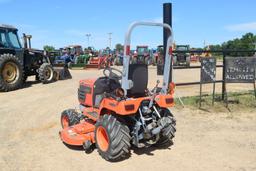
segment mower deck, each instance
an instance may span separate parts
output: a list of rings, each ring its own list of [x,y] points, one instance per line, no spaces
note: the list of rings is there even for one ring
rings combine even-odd
[[[73,126],[65,128],[61,131],[59,133],[61,140],[67,144],[77,146],[82,146],[84,142],[89,141],[93,143],[95,142],[94,137],[94,131],[95,127],[93,123],[90,123],[89,121],[86,121],[82,122]]]

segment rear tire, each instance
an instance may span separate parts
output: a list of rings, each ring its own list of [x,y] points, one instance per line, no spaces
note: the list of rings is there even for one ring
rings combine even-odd
[[[171,113],[168,109],[162,109],[161,114],[161,116],[169,117],[171,120],[172,121],[170,125],[165,128],[161,131],[160,138],[155,145],[155,146],[160,147],[169,146],[173,145],[173,141],[172,139],[174,138],[176,130],[175,125],[176,127],[176,121]]]
[[[52,66],[50,66],[52,65],[48,63],[44,63],[40,66],[39,71],[39,77],[40,81],[44,84],[50,83],[54,81],[54,71]]]
[[[96,124],[95,133],[96,146],[100,155],[106,160],[111,161],[118,161],[127,157],[130,153],[130,149],[131,145],[130,142],[131,138],[129,132],[130,132],[128,127],[117,120],[114,116],[105,114],[105,115],[98,120]]]
[[[64,110],[61,115],[61,125],[63,129],[67,127],[72,126],[76,124],[80,123],[80,119],[78,113],[74,110],[76,109],[66,109],[68,110]]]
[[[23,83],[23,66],[21,65],[21,61],[13,55],[11,54],[2,54],[4,55],[0,55],[0,91],[11,91],[20,88]]]

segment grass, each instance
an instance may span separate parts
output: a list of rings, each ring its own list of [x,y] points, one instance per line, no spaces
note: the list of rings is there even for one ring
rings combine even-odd
[[[212,104],[212,95],[206,95],[202,96],[201,108],[199,109],[209,112],[224,112],[249,111],[256,112],[256,99],[254,95],[254,91],[249,91],[245,92],[242,92],[228,93],[228,107],[226,104],[221,98],[221,94],[216,94],[215,97],[215,102],[213,106]],[[200,96],[192,96],[190,97],[182,97],[181,99],[185,106],[186,107],[193,109],[198,109],[199,107]],[[182,108],[182,104],[180,103],[179,99],[175,99],[177,109],[178,108]]]

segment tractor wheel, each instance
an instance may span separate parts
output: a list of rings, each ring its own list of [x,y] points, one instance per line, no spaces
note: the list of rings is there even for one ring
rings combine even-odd
[[[130,142],[131,138],[129,132],[130,132],[128,127],[117,120],[114,116],[105,114],[105,115],[98,120],[96,124],[95,133],[96,146],[98,149],[99,154],[106,160],[111,161],[118,161],[127,157],[130,152],[130,148],[131,146]]]
[[[118,66],[118,61],[117,57],[115,58],[113,64],[114,62],[114,65]]]
[[[147,56],[144,60],[144,64],[146,65],[150,65],[150,61],[148,57]]]
[[[13,55],[11,54],[2,54],[4,55],[0,55],[0,91],[11,91],[20,88],[23,83],[23,66],[21,65],[21,61]]]
[[[44,63],[40,66],[39,71],[39,78],[42,83],[45,84],[49,83],[54,81],[54,71],[52,66],[50,66],[52,65],[48,63]]]
[[[172,120],[172,122],[168,127],[164,128],[161,132],[160,137],[158,141],[158,142],[154,145],[158,147],[165,146],[169,146],[173,145],[173,143],[172,139],[174,138],[176,130],[175,125],[176,127],[176,121],[171,113],[168,109],[162,109],[161,112],[161,116],[168,117]]]
[[[79,117],[77,112],[73,109],[66,109],[68,110],[64,110],[61,115],[61,122],[62,128],[65,128],[79,123],[80,121],[80,117]]]

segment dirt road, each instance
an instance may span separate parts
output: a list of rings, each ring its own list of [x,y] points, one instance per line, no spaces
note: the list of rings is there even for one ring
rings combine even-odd
[[[256,170],[256,110],[245,113],[234,113],[232,118],[229,113],[210,114],[195,110],[185,109],[172,109],[177,121],[177,133],[172,147],[168,149],[132,149],[131,157],[121,162],[113,163],[107,162],[101,158],[95,149],[91,154],[86,154],[82,151],[67,148],[60,140],[58,136],[58,132],[61,128],[59,122],[60,118],[60,114],[64,109],[77,107],[77,94],[78,80],[90,77],[95,77],[102,74],[97,70],[92,70],[88,71],[72,71],[73,80],[60,81],[46,85],[39,83],[30,84],[33,78],[29,78],[28,87],[16,91],[5,93],[0,93],[0,166],[1,170],[84,170],[88,171],[93,170],[127,170],[131,171],[136,170],[197,170],[244,170],[248,171]],[[178,88],[179,94],[190,95],[198,93],[198,88],[193,87],[187,88]],[[191,79],[194,77],[181,73],[176,75],[177,81],[184,81],[184,79]]]

